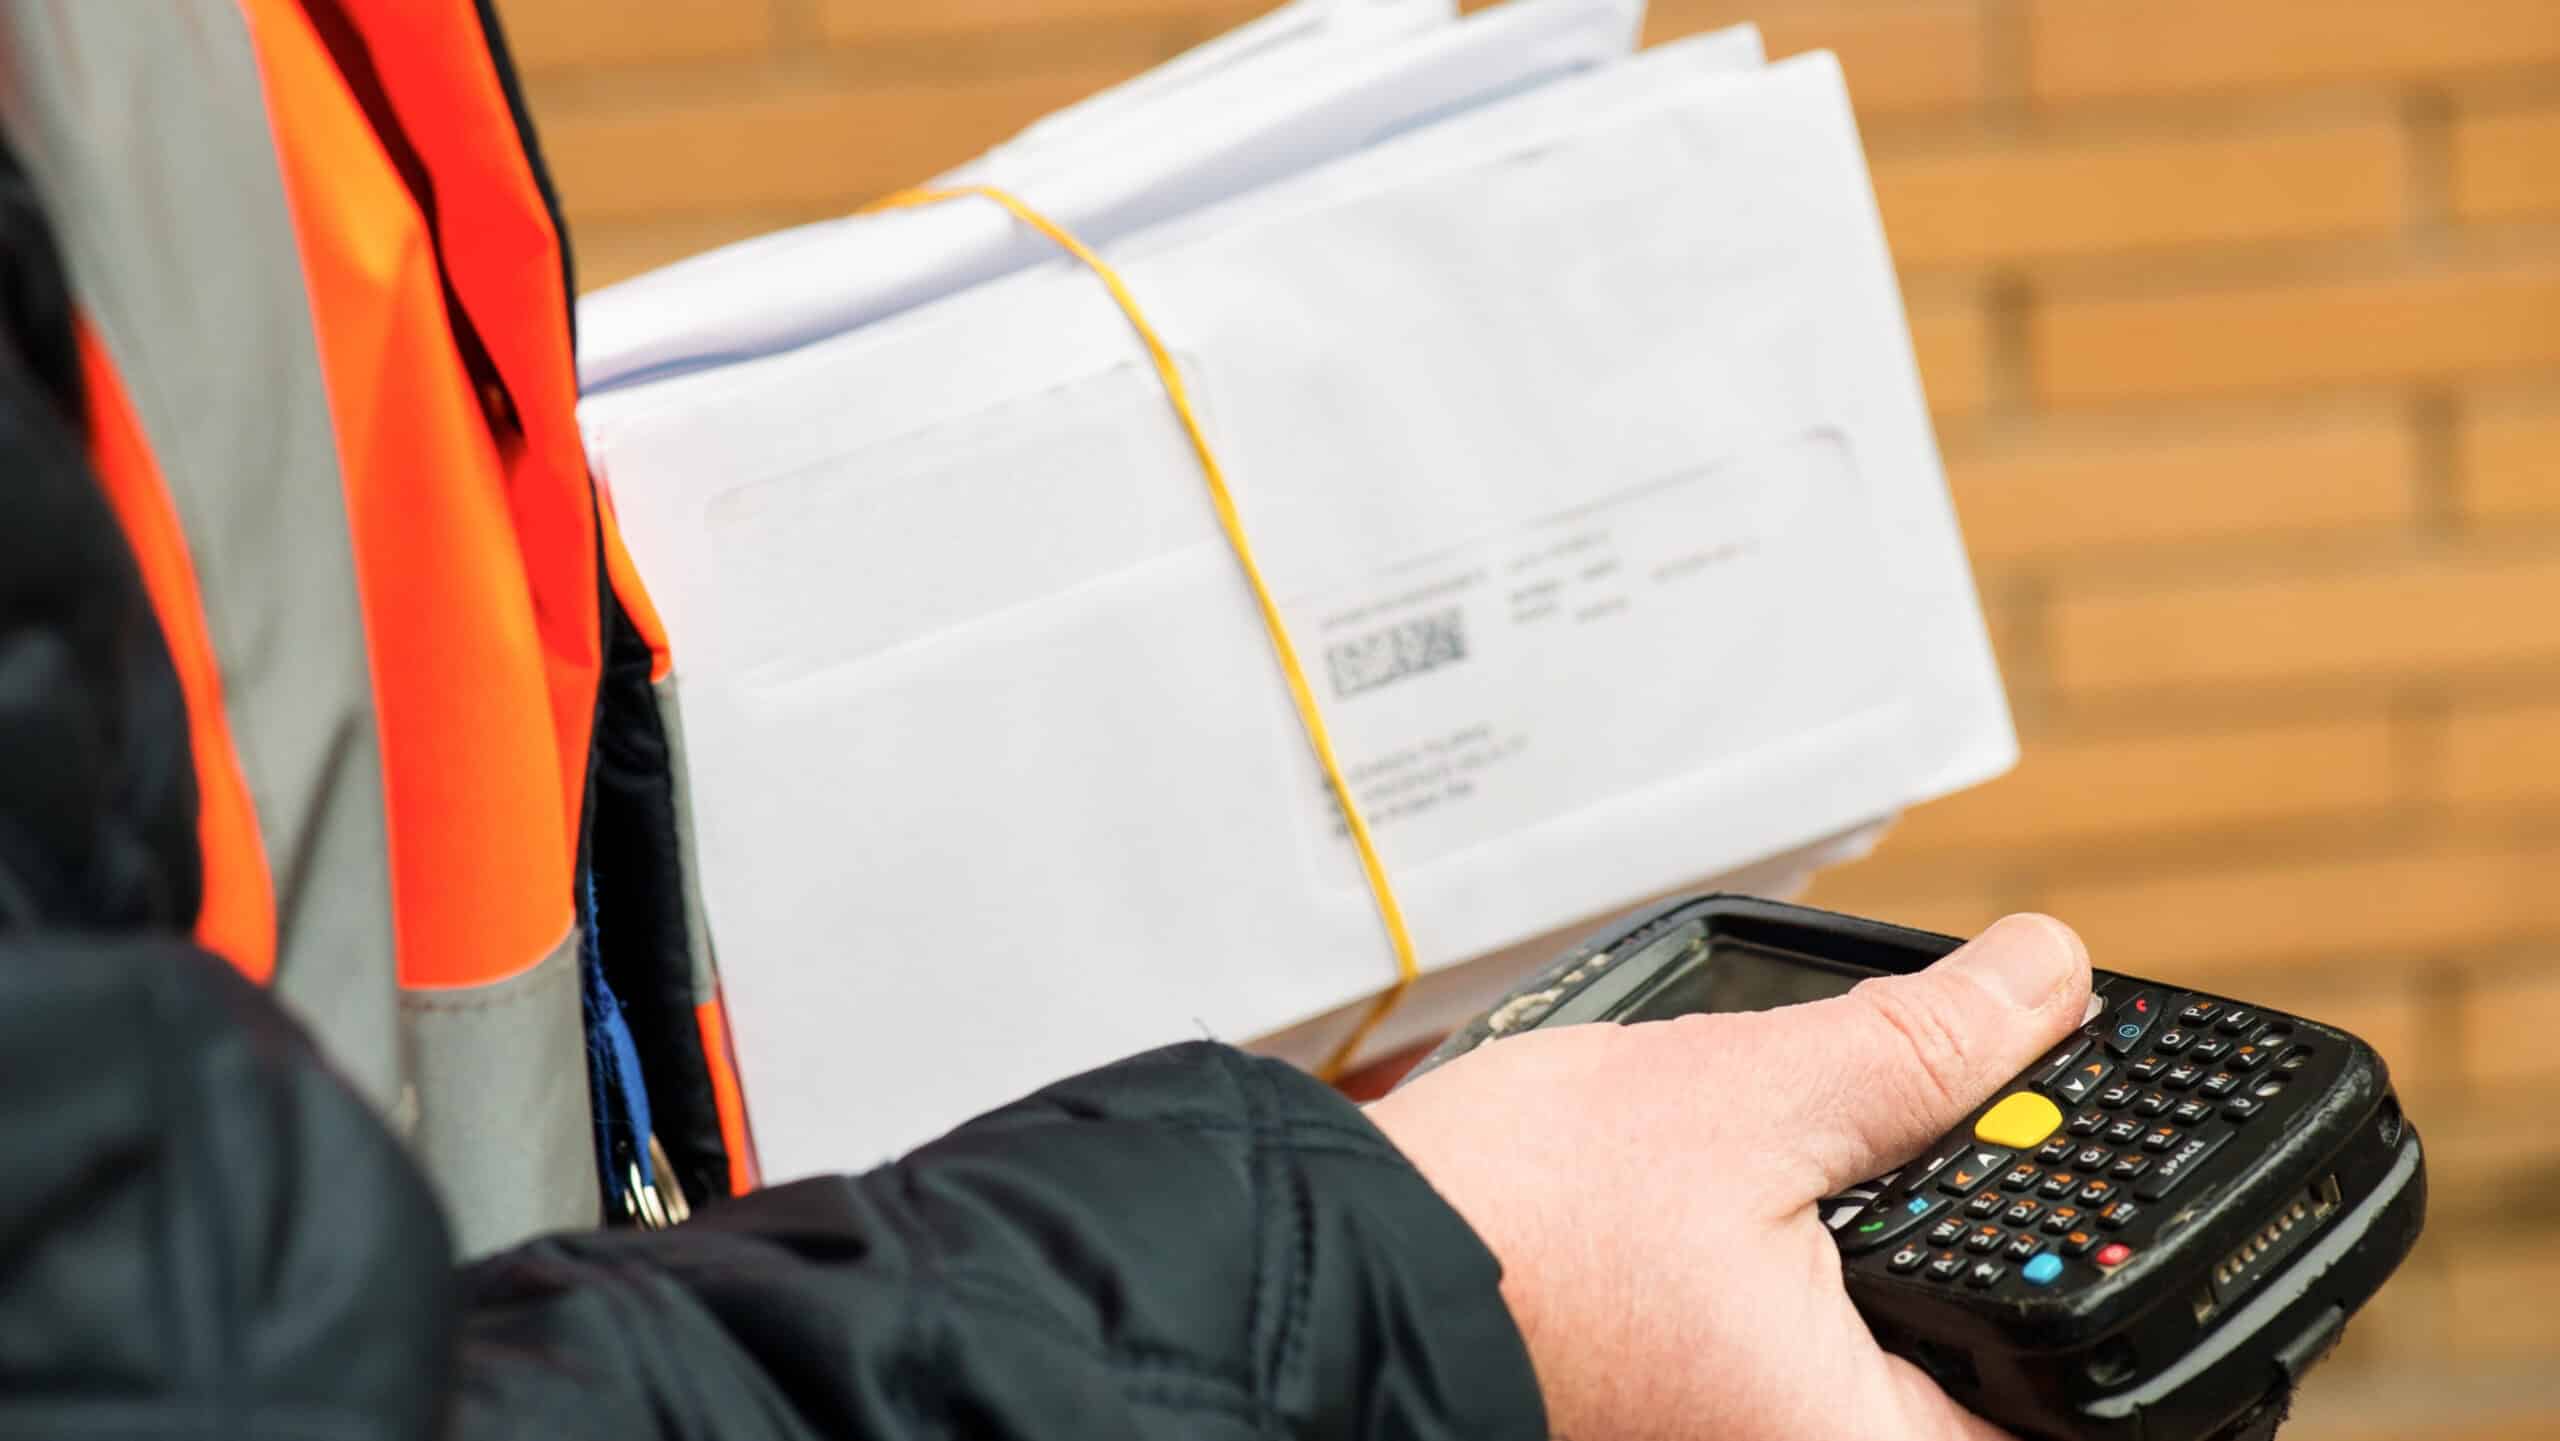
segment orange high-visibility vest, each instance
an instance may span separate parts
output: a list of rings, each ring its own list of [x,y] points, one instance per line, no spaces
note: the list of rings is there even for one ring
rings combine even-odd
[[[179,669],[198,772],[205,893],[198,939],[278,992],[311,1026],[335,1062],[401,1126],[445,1194],[466,1252],[610,1215],[657,1216],[675,1189],[694,1202],[752,1185],[753,1159],[690,864],[664,638],[589,478],[576,427],[571,300],[560,221],[487,0],[157,0],[149,7],[15,0],[6,11],[7,128],[52,216],[80,311],[96,465],[135,551]],[[641,1071],[650,1135],[598,1123],[588,1015],[617,1001]]]

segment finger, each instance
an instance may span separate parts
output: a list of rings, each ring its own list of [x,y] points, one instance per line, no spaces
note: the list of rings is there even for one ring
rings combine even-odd
[[[1769,1021],[1801,1027],[1800,1038],[1782,1049],[1802,1071],[1802,1113],[1789,1118],[1800,1152],[1818,1171],[1826,1194],[1892,1169],[1955,1126],[2082,1021],[2090,984],[2087,951],[2074,932],[2049,917],[2026,915],[2004,919],[1962,948],[1918,973],[1866,981],[1843,997],[1770,1014]]]

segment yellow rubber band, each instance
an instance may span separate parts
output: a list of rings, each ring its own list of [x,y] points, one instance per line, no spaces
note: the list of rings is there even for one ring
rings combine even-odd
[[[1337,1080],[1368,1038],[1409,992],[1420,972],[1417,954],[1370,828],[1348,784],[1312,688],[1253,551],[1213,449],[1198,418],[1177,363],[1114,268],[1064,228],[1005,191],[988,185],[902,191],[873,204],[871,210],[905,209],[971,197],[992,201],[1081,263],[1100,280],[1146,348],[1167,397],[1197,457],[1217,519],[1251,589],[1270,642],[1303,727],[1343,813],[1376,906],[1395,954],[1399,974],[1317,1072],[1327,1081]]]

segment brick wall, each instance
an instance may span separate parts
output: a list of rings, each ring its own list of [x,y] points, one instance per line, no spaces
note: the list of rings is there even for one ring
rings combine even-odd
[[[1825,881],[1820,900],[1954,930],[2033,905],[2080,924],[2108,964],[2224,987],[2342,1021],[2386,1051],[2432,1144],[2436,1202],[2428,1242],[2307,1400],[2306,1441],[2432,1436],[2479,1441],[2559,1434],[2560,1251],[2560,693],[2560,0],[1655,0],[1657,37],[1756,17],[1776,51],[1837,49],[1859,101],[1955,486],[2027,746],[2015,776],[1918,813],[1875,859]],[[837,212],[965,157],[1042,113],[1252,14],[1251,0],[504,0],[592,284],[740,235]],[[2410,1410],[2423,1390],[2460,1420]]]

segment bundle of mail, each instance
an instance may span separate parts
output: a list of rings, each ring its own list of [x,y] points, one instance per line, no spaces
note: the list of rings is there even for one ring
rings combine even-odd
[[[1365,1047],[1378,1056],[1449,1028],[1588,926],[1695,885],[1777,891],[1860,849],[1898,811],[2007,769],[2015,741],[1945,484],[1842,72],[1826,53],[1768,63],[1748,27],[1637,51],[1643,0],[1519,0],[1459,18],[1449,0],[1305,0],[1057,116],[945,178],[1000,186],[1090,244],[1115,268],[1178,362],[1411,925],[1425,979]],[[671,636],[701,878],[760,1151],[774,1178],[866,1165],[1053,1078],[1150,1046],[1207,1035],[1306,1061],[1326,1054],[1398,974],[1390,942],[1161,377],[1098,278],[992,202],[976,198],[848,217],[741,243],[595,294],[582,305],[583,417],[598,470]]]

